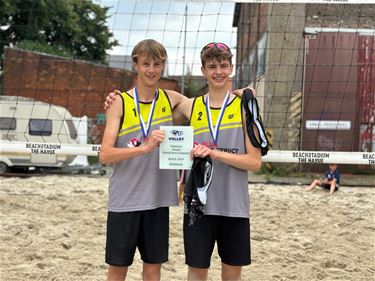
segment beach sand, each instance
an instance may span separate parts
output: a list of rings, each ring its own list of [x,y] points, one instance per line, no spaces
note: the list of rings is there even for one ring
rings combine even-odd
[[[306,192],[303,186],[250,184],[251,210],[250,214],[251,224],[252,265],[243,268],[242,280],[296,280],[300,281],[315,280],[369,281],[374,280],[375,268],[375,188],[354,187],[343,187],[331,197],[326,190],[318,189],[312,193]],[[0,217],[1,221],[0,236],[0,280],[10,281],[15,280],[55,280],[105,280],[107,267],[104,261],[104,254],[106,223],[108,178],[96,176],[77,176],[52,175],[24,178],[1,178],[0,199]],[[186,280],[187,268],[184,263],[184,255],[182,235],[182,218],[183,206],[170,208],[170,241],[169,260],[162,268],[162,280]],[[220,261],[215,248],[209,273],[209,280],[220,280]],[[127,280],[141,280],[142,264],[137,253],[133,266],[129,270]]]

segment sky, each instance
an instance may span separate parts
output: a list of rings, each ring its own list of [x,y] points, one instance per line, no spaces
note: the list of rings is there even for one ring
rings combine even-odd
[[[223,42],[233,49],[231,50],[235,55],[236,33],[236,28],[232,28],[234,8],[235,3],[231,2],[197,1],[193,2],[177,1],[140,1],[118,0],[97,0],[93,2],[110,8],[108,21],[108,26],[115,38],[119,41],[120,45],[109,51],[110,55],[130,55],[133,48],[138,42],[144,39],[149,38],[155,39],[164,45],[168,53],[168,75],[181,75],[183,68],[185,24],[185,7],[187,7],[187,17],[185,59],[186,66],[185,73],[189,71],[194,75],[200,75],[200,60],[199,55],[202,47],[208,43],[215,41]]]

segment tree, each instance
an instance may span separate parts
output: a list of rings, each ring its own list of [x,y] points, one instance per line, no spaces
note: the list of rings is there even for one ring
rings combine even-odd
[[[187,68],[187,72],[185,75],[185,82],[186,80],[185,87],[185,96],[189,97],[190,98],[200,95],[200,91],[199,91],[202,86],[203,85],[199,85],[198,81],[195,80],[189,67],[188,65]]]
[[[95,61],[104,63],[106,56],[106,50],[118,45],[117,40],[113,39],[113,35],[106,25],[107,13],[109,8],[95,4],[90,0],[0,0],[0,55],[2,58],[4,46],[33,45],[29,42],[36,42],[34,45],[47,45],[60,50],[64,53],[69,52],[74,58]],[[29,43],[24,45],[24,41]]]

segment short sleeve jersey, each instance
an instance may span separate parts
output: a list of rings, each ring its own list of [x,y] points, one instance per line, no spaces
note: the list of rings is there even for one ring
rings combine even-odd
[[[325,173],[325,178],[329,179],[327,180],[329,181],[333,181],[331,180],[336,179],[336,182],[339,186],[340,182],[340,174],[338,170],[336,170],[333,172],[332,172],[329,170],[328,169]]]

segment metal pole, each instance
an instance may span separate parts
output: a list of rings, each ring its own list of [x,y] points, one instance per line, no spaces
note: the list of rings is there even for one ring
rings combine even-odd
[[[186,40],[187,22],[187,12],[188,8],[186,4],[185,9],[185,22],[184,39],[183,56],[183,68],[182,72],[181,87],[181,94],[184,95],[185,89],[185,64],[186,46]]]

